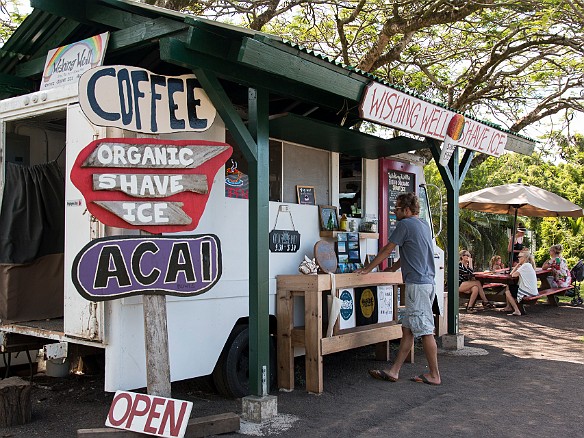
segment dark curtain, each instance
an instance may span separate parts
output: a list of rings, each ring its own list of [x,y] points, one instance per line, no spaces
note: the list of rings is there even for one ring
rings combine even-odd
[[[6,162],[6,172],[4,192],[0,214],[0,263],[28,263],[40,257],[51,254],[62,253],[64,249],[64,177],[56,161],[27,167]]]

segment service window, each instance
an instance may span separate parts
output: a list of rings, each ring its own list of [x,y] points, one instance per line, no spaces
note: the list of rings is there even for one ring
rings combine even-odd
[[[362,203],[361,199],[362,187],[362,159],[345,155],[341,153],[339,156],[339,195],[340,215],[345,214],[349,217],[360,218],[362,215]]]
[[[289,203],[297,203],[297,186],[311,186],[315,188],[315,201],[317,205],[331,205],[329,182],[330,180],[330,152],[323,150],[283,142],[283,163],[282,167],[283,173],[283,197],[282,202]]]

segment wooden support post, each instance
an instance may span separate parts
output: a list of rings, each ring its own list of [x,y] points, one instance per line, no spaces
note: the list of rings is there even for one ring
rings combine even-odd
[[[156,295],[143,295],[144,340],[145,342],[147,385],[147,394],[152,395],[170,398],[171,394],[170,366],[168,340],[167,316],[166,305],[166,297],[162,294]],[[146,236],[152,235],[152,234],[141,230],[140,234]]]
[[[165,295],[143,295],[144,329],[146,356],[147,388],[147,394],[170,398],[171,396],[170,367],[169,358],[166,301]]]
[[[0,427],[8,427],[26,424],[30,422],[32,414],[31,395],[31,386],[29,382],[24,380],[19,377],[10,377],[0,381]]]

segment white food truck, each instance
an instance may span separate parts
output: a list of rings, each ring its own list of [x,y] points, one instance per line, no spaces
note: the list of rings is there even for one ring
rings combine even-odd
[[[339,261],[339,272],[348,272],[376,253],[391,231],[396,195],[409,191],[420,194],[423,218],[432,225],[423,172],[423,163],[407,152],[444,140],[453,111],[382,84],[371,77],[326,60],[275,37],[124,0],[88,0],[73,4],[67,0],[34,0],[34,11],[0,50],[0,351],[8,353],[43,349],[50,363],[74,366],[76,357],[97,357],[105,369],[105,391],[140,388],[147,385],[143,295],[129,293],[112,300],[89,300],[79,289],[79,256],[93,242],[115,236],[138,236],[144,228],[126,225],[133,221],[167,220],[166,214],[136,200],[132,207],[101,204],[126,220],[104,224],[74,178],[76,172],[86,171],[87,147],[107,141],[120,144],[113,160],[134,162],[131,143],[180,144],[190,142],[227,144],[234,151],[218,169],[205,175],[205,202],[197,206],[196,227],[162,236],[212,235],[220,245],[221,277],[201,294],[166,296],[170,372],[172,381],[212,374],[218,390],[229,396],[242,396],[248,392],[249,321],[250,293],[250,267],[250,219],[261,215],[250,210],[249,187],[254,187],[254,166],[248,163],[249,151],[242,146],[256,127],[269,125],[269,174],[261,183],[269,189],[269,209],[261,213],[280,240],[271,243],[269,258],[269,332],[276,334],[276,275],[296,274],[305,256],[313,258],[315,244],[336,234],[324,231],[345,215],[350,229],[360,233]],[[98,188],[120,192],[111,199],[122,199],[124,189],[140,199],[136,183],[150,192],[172,190],[180,185],[171,170],[160,174],[150,168],[134,179],[117,170],[94,175]],[[469,119],[470,133],[463,147],[500,154],[506,140],[497,130]],[[365,120],[415,134],[385,139],[362,133],[356,127]],[[76,63],[88,65],[88,50],[100,49],[100,61],[81,77],[99,70],[100,75],[81,80],[68,72]],[[436,246],[435,255],[438,291],[444,284],[444,256]],[[271,381],[275,381],[275,341],[270,344]],[[72,46],[78,47],[78,57],[62,58]],[[205,117],[194,117],[194,108],[205,109]],[[303,313],[296,312],[295,325],[302,325]],[[141,270],[143,279],[154,272],[152,267]],[[201,179],[191,178],[193,194]],[[116,90],[95,85],[110,82]]]
[[[37,309],[39,317],[25,309],[5,319],[0,327],[3,336],[20,335],[46,341],[48,356],[56,360],[85,351],[72,346],[94,347],[105,351],[105,390],[110,391],[143,387],[146,382],[142,302],[142,296],[133,296],[105,302],[88,301],[79,294],[71,281],[71,267],[80,250],[94,238],[123,234],[137,234],[136,231],[104,226],[88,212],[83,196],[70,180],[72,166],[79,152],[94,140],[102,138],[134,138],[137,133],[116,128],[99,127],[90,122],[80,108],[77,84],[70,86],[41,91],[0,101],[0,120],[2,168],[7,162],[32,167],[56,161],[65,178],[64,218],[65,226],[63,271],[56,277],[61,284],[52,284],[54,279],[40,278],[36,288],[50,288],[49,299],[59,304],[55,310],[45,310],[46,291],[29,291],[29,305]],[[174,381],[213,373],[218,387],[226,394],[241,396],[245,391],[248,334],[246,327],[248,316],[248,200],[229,196],[229,177],[238,171],[240,179],[246,176],[235,168],[237,161],[233,158],[215,176],[206,208],[194,233],[213,233],[222,242],[222,276],[215,286],[202,295],[190,297],[167,296],[167,306],[171,377]],[[271,139],[270,148],[282,163],[273,170],[275,190],[286,202],[270,202],[270,223],[275,228],[299,231],[301,239],[297,252],[270,252],[270,325],[275,331],[275,277],[279,274],[296,274],[305,255],[313,257],[313,245],[321,239],[317,205],[302,205],[297,202],[297,186],[307,182],[311,174],[322,172],[313,185],[316,195],[328,192],[319,202],[336,205],[347,204],[348,211],[378,216],[379,160],[364,160]],[[218,116],[209,130],[199,133],[158,134],[158,139],[175,140],[185,139],[226,141],[226,129]],[[422,165],[384,159],[393,166],[413,169],[402,187],[419,192],[423,180]],[[377,238],[362,238],[361,257],[378,252]],[[443,284],[443,252],[436,248],[438,284]],[[427,199],[422,188],[422,216],[430,221]],[[0,182],[3,190],[10,186],[3,171]],[[45,276],[51,269],[50,265],[40,270]]]

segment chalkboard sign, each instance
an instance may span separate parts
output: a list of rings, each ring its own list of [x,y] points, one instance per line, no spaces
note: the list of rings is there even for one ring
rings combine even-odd
[[[397,196],[403,193],[414,192],[415,194],[415,175],[410,173],[403,172],[395,170],[388,170],[388,216],[389,220],[388,229],[388,235],[390,235],[396,225],[396,213],[395,211]]]
[[[271,252],[297,252],[300,246],[300,236],[299,232],[295,231],[287,230],[279,230],[273,229],[269,234],[269,247]]]
[[[297,195],[298,203],[305,205],[315,205],[315,188],[311,186],[297,186]]]

